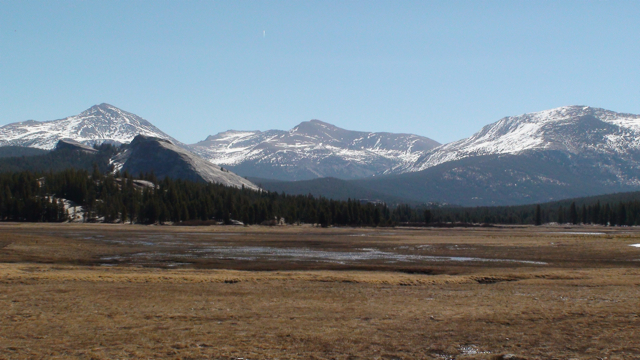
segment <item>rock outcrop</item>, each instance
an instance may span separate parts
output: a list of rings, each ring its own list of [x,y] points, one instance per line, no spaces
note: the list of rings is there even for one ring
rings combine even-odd
[[[256,185],[244,178],[207,161],[165,139],[137,135],[130,144],[124,146],[122,151],[110,160],[116,170],[126,171],[134,175],[153,172],[160,179],[166,177],[201,182],[210,182],[239,188],[243,187],[255,190],[259,189]]]
[[[88,153],[97,153],[99,151],[89,146],[74,140],[70,139],[62,139],[58,141],[55,150],[67,150],[82,151]]]

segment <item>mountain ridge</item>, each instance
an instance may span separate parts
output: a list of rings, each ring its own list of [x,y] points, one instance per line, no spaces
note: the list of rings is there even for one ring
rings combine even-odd
[[[284,180],[304,180],[322,177],[334,177],[344,179],[372,176],[388,173],[417,158],[439,144],[435,140],[412,134],[381,133],[347,130],[319,120],[304,121],[290,130],[244,131],[228,130],[214,135],[210,135],[203,141],[190,145],[194,152],[214,163],[226,166],[243,175]]]

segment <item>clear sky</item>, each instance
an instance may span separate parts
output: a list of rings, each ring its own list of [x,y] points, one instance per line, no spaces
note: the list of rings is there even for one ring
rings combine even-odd
[[[0,125],[29,119],[50,120],[77,114],[93,105],[105,102],[142,116],[179,140],[190,144],[227,129],[248,130],[289,129],[301,122],[316,118],[352,130],[416,133],[444,143],[464,138],[502,117],[570,105],[584,105],[640,114],[640,1],[218,1],[22,1],[0,0]]]

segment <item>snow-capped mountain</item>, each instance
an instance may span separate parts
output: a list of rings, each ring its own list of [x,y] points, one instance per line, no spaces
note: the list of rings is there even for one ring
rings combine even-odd
[[[567,106],[559,108],[516,116],[506,117],[483,128],[477,133],[468,138],[440,146],[425,154],[413,164],[402,169],[403,173],[419,171],[444,163],[474,156],[506,154],[514,155],[532,151],[555,150],[577,155],[599,155],[626,158],[635,156],[635,152],[640,151],[640,115],[618,113],[603,109],[584,106]]]
[[[398,172],[399,169],[408,167],[429,150],[440,144],[435,141],[421,136],[407,134],[377,133],[346,130],[318,120],[311,120],[300,124],[289,131],[276,130],[264,131],[228,131],[211,136],[201,142],[191,145],[192,150],[213,163],[228,167],[241,174],[257,177],[291,180],[311,179],[321,177],[335,177],[345,179],[359,178]]]
[[[107,142],[118,144],[130,143],[137,134],[168,139],[174,143],[182,146],[184,145],[166,134],[144,119],[134,114],[122,110],[104,103],[90,108],[77,115],[58,120],[44,121],[40,122],[32,120],[10,124],[0,127],[0,146],[15,145],[49,150],[54,148],[59,140],[67,138],[89,145]]]

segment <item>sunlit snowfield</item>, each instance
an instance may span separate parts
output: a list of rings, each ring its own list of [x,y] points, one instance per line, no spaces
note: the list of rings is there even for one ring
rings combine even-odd
[[[450,229],[263,227],[168,227],[160,226],[1,224],[0,229],[0,358],[144,358],[287,359],[498,358],[511,353],[523,358],[640,358],[639,312],[640,284],[640,232],[634,228],[578,227],[537,227]]]

